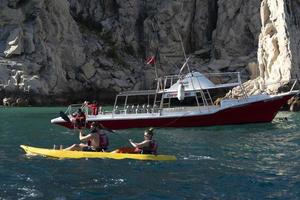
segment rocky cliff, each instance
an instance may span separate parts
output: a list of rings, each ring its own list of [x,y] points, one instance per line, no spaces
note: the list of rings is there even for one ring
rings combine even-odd
[[[299,27],[300,23],[300,13],[299,11],[300,1],[288,0],[261,0],[260,13],[262,25],[259,39],[257,54],[258,71],[256,69],[257,77],[249,81],[244,85],[248,93],[253,94],[257,94],[263,92],[271,93],[276,93],[280,88],[288,83],[293,79],[299,79],[300,75],[299,67],[300,61],[300,31]],[[241,92],[239,88],[232,91],[233,95],[238,97]],[[257,68],[257,66],[255,65],[251,67]]]
[[[32,104],[68,103],[95,98],[108,103],[116,93],[123,90],[148,88],[153,85],[154,69],[145,65],[145,59],[150,55],[157,54],[158,71],[159,75],[171,73],[177,73],[184,58],[180,41],[181,35],[186,53],[191,56],[192,67],[202,72],[241,71],[244,80],[259,77],[255,80],[263,83],[278,80],[286,80],[299,77],[300,73],[299,66],[299,39],[300,2],[295,0],[237,0],[233,1],[219,0],[109,0],[0,0],[0,98],[11,96],[26,99]],[[248,91],[262,88],[250,86]]]

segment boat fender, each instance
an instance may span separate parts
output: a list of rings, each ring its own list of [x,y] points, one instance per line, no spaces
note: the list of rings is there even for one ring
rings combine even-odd
[[[184,101],[185,95],[183,83],[179,83],[178,87],[178,91],[177,96],[178,100],[182,101],[183,99]]]

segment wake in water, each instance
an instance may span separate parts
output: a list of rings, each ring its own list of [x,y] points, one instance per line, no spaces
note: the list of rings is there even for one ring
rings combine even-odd
[[[181,160],[214,160],[216,159],[209,156],[194,155],[189,155],[187,156],[179,156],[178,159]]]

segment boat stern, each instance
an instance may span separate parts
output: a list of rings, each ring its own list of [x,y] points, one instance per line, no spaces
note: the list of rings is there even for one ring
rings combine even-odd
[[[60,117],[58,117],[51,120],[51,122],[52,124],[56,124],[67,128],[72,129],[74,128],[74,125],[70,122],[65,121],[65,120]]]

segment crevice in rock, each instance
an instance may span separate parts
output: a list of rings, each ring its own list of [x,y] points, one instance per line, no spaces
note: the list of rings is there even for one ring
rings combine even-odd
[[[245,45],[249,47],[247,52],[245,52],[245,55],[249,55],[253,50],[257,49],[257,44],[252,42],[255,41],[255,37],[254,34],[253,34],[248,26],[245,26],[244,32],[246,37],[244,37],[248,39],[243,41],[245,42]]]
[[[78,14],[76,14],[75,8],[71,7],[70,8],[70,13],[74,20],[79,24],[81,28],[83,28],[94,31],[96,30],[101,33],[103,28],[101,23],[99,22],[95,22],[92,17],[83,17],[83,13],[81,12]]]
[[[208,12],[209,14],[208,23],[210,26],[208,28],[207,35],[207,39],[210,41],[212,41],[212,38],[213,32],[216,28],[217,27],[218,15],[218,0],[208,0]]]
[[[291,15],[291,10],[290,9],[289,2],[287,0],[285,4],[286,5],[286,9],[289,16]]]
[[[139,12],[138,17],[135,24],[135,28],[137,39],[138,45],[138,49],[137,54],[141,57],[145,58],[146,56],[146,50],[144,38],[144,22],[145,20],[148,16],[146,8],[146,4],[143,0],[139,8]]]
[[[13,0],[10,0],[7,5],[8,7],[14,9],[18,9],[23,6],[30,2],[30,0],[17,0],[17,1],[15,0],[11,1]]]
[[[218,0],[208,0],[208,10],[209,16],[208,21],[209,19],[209,25],[207,33],[206,32],[208,41],[212,44],[211,45],[210,58],[218,59],[221,57],[221,53],[220,50],[215,47],[214,40],[214,32],[217,28],[218,18],[219,17],[218,14],[219,11]]]
[[[90,1],[83,1],[81,2],[83,9],[81,10],[76,10],[78,9],[75,5],[71,3],[71,0],[69,0],[70,4],[70,13],[74,20],[82,26],[83,26],[91,30],[95,30],[102,32],[103,27],[101,23],[101,22],[107,18],[113,18],[117,20],[119,20],[119,5],[115,0],[111,1],[105,1],[103,0],[98,2],[101,7],[102,11],[101,19],[95,20],[95,17],[93,12],[97,12],[95,10],[91,11],[87,14],[85,8],[89,8],[90,6]]]
[[[197,0],[194,0],[192,14],[190,15],[192,15],[191,19],[190,24],[189,32],[187,36],[187,42],[188,40],[186,47],[185,46],[186,50],[186,53],[193,52],[196,50],[195,43],[193,40],[193,36],[192,35],[196,33],[193,33],[193,25],[195,20],[197,4]]]
[[[116,0],[113,0],[112,6],[111,11],[112,9],[112,14],[113,12],[115,16],[116,14],[116,19],[119,20],[119,7],[120,7],[118,3],[117,4]]]
[[[289,2],[291,1],[287,1],[285,5],[286,5],[286,8],[288,15],[289,18],[293,20],[290,21],[298,27],[299,27],[299,24],[296,16],[300,15],[298,13],[297,15],[297,10],[300,10],[296,8],[299,8],[300,4],[300,2],[293,1]]]

